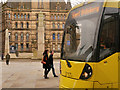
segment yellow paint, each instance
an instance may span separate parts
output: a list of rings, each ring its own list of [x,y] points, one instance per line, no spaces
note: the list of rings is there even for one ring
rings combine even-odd
[[[119,65],[120,63],[119,59],[118,61],[118,57],[120,54],[118,53],[116,53],[114,54],[109,57],[105,59],[100,62],[93,62],[95,63],[89,62],[82,62],[72,61],[68,61],[71,63],[72,67],[70,68],[68,67],[66,62],[65,60],[61,60],[61,73],[62,73],[60,77],[60,88],[118,88],[118,63]],[[90,65],[91,66],[93,71],[93,75],[87,80],[83,80],[79,79],[83,69],[86,63]],[[67,77],[66,73],[67,72],[71,73],[70,77],[68,77],[69,75]],[[119,61],[119,63],[117,62]],[[119,70],[120,72],[120,69]]]

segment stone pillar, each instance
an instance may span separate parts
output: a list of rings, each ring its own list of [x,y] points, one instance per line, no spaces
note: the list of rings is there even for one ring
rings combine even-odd
[[[38,33],[38,41],[37,42],[38,46],[38,50],[34,49],[33,51],[33,55],[32,59],[42,59],[44,50],[45,48],[44,41],[45,43],[44,38],[44,32],[45,34],[44,25],[44,16],[42,12],[39,13],[38,22],[38,31],[37,29]]]
[[[44,16],[42,12],[39,13],[38,24],[38,50],[37,55],[39,59],[42,59],[44,50],[45,50],[45,48],[44,41],[45,43],[44,36],[45,31],[44,28]]]
[[[2,3],[0,3],[0,60],[1,60],[2,48]]]
[[[9,54],[9,33],[7,28],[5,31],[5,56],[8,52]]]

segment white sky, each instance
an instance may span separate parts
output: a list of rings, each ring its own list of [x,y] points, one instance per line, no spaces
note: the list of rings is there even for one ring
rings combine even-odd
[[[83,1],[86,1],[84,0],[70,0],[72,5],[73,6],[78,4]],[[0,0],[0,2],[1,4],[1,1],[4,2],[8,1],[6,0]],[[67,2],[67,0],[64,1]],[[19,0],[16,0],[17,1]],[[43,0],[43,1],[44,1],[45,0]],[[14,1],[15,1],[15,0],[14,0]]]

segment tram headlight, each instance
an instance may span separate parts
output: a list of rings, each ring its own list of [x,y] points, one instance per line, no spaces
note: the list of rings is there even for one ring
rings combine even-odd
[[[90,65],[88,64],[86,64],[84,68],[80,77],[80,79],[84,80],[89,79],[92,75],[92,69]]]

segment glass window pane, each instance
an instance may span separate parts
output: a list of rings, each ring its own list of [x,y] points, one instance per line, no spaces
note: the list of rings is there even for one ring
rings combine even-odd
[[[108,16],[107,14],[104,18],[104,23],[101,34],[100,43],[100,59],[102,59],[106,57],[114,52],[115,52],[116,48],[115,45],[116,41],[115,43],[116,29],[116,24],[115,17],[114,17],[111,15]]]

